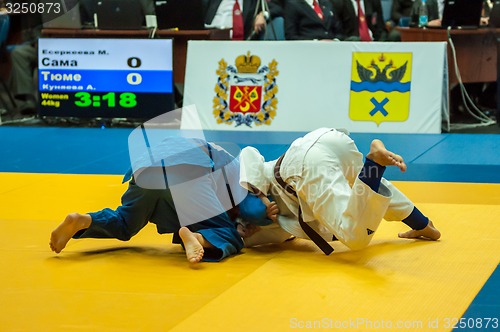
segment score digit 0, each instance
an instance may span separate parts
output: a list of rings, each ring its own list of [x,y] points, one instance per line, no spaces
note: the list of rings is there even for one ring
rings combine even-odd
[[[131,85],[137,85],[141,84],[142,80],[142,76],[138,73],[131,73],[127,75],[127,82]],[[142,62],[140,58],[136,57],[132,57],[127,59],[127,65],[132,68],[138,68],[141,66]]]
[[[141,84],[142,80],[142,76],[138,73],[131,73],[127,75],[127,82],[131,85],[137,85]]]

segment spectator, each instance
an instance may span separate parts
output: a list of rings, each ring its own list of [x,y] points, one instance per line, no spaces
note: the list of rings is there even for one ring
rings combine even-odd
[[[426,5],[428,9],[428,26],[437,26],[437,27],[441,26],[441,21],[443,12],[444,4],[444,0],[426,0]],[[413,5],[410,17],[411,17],[411,21],[410,26],[418,26],[419,16],[419,12],[421,4],[421,1],[415,1]]]
[[[266,29],[266,23],[268,19],[272,20],[283,16],[283,9],[278,0],[271,0],[266,2],[269,8],[269,12],[262,10],[261,0],[206,0],[205,5],[205,24],[207,28],[232,29],[231,35],[233,40],[257,39],[262,38],[262,35]]]
[[[387,37],[387,41],[401,41],[401,36],[399,31],[394,27],[401,26],[408,26],[410,22],[410,18],[413,10],[414,0],[394,0],[392,4],[390,20],[386,22],[386,29],[388,33]],[[406,24],[401,23],[405,20],[407,20]]]
[[[401,41],[401,33],[396,29],[393,28],[396,26],[418,26],[419,12],[421,1],[409,0],[394,0],[391,11],[391,20],[386,23],[387,36],[386,41]],[[440,26],[444,4],[442,0],[427,0],[426,4],[428,8],[428,26]],[[401,23],[405,20],[409,21],[406,25]]]
[[[35,70],[37,67],[37,42],[41,32],[42,22],[40,14],[35,14],[23,14],[22,21],[22,40],[20,45],[16,45],[11,53],[12,66],[10,78],[11,89],[17,104],[18,111],[22,114],[36,114],[37,89],[35,81]],[[10,1],[14,3],[17,1]]]
[[[343,39],[341,23],[337,16],[331,3],[329,0],[289,0],[285,6],[285,35],[287,40],[324,40]]]
[[[343,29],[343,33],[348,39],[366,41],[382,41],[386,39],[385,23],[384,22],[381,1],[379,0],[331,0],[333,4],[335,11],[339,18]]]

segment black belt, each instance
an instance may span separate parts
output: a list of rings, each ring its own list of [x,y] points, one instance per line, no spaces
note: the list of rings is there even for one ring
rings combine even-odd
[[[334,250],[323,237],[320,236],[313,228],[303,221],[301,208],[299,201],[298,218],[298,222],[302,229],[309,238],[327,255],[331,254]],[[294,188],[293,188],[283,180],[280,174],[280,167],[285,154],[282,154],[277,161],[274,168],[274,176],[277,182],[282,186],[284,190],[296,197],[298,200],[298,196]]]

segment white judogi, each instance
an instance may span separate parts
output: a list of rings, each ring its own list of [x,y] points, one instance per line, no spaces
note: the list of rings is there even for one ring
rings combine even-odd
[[[359,179],[358,175],[364,164],[363,157],[350,137],[339,131],[329,128],[321,128],[295,140],[285,154],[280,169],[281,177],[297,191],[298,199],[284,190],[274,178],[274,168],[276,161],[265,162],[263,157],[255,148],[249,147],[243,149],[240,155],[241,174],[240,183],[244,188],[250,189],[247,184],[251,184],[265,194],[272,196],[280,210],[278,222],[282,229],[277,229],[276,226],[264,227],[252,237],[245,239],[245,246],[252,246],[260,244],[281,242],[292,235],[303,238],[308,238],[298,223],[298,208],[300,203],[304,220],[326,240],[331,241],[333,235],[351,249],[360,249],[368,245],[383,217],[387,220],[402,220],[410,215],[414,207],[413,203],[388,181],[382,178],[378,194]]]

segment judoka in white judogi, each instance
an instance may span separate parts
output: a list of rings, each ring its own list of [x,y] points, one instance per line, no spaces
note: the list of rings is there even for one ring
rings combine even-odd
[[[243,148],[240,157],[240,184],[251,191],[256,189],[265,195],[270,195],[279,207],[278,225],[266,226],[249,238],[244,239],[246,246],[253,246],[261,244],[282,242],[292,236],[309,239],[298,222],[300,205],[303,220],[328,242],[334,237],[353,250],[365,248],[374,236],[382,219],[390,221],[404,221],[414,229],[399,236],[413,238],[424,237],[435,240],[441,236],[429,220],[421,214],[411,201],[391,183],[377,174],[379,183],[373,188],[361,173],[369,169],[369,165],[377,165],[372,171],[383,173],[384,167],[369,160],[365,163],[353,140],[343,132],[329,128],[320,128],[294,141],[286,152],[279,168],[280,177],[297,192],[297,197],[287,192],[277,181],[274,175],[276,160],[265,162],[263,156],[253,147]],[[399,157],[386,150],[382,143],[384,151]]]

